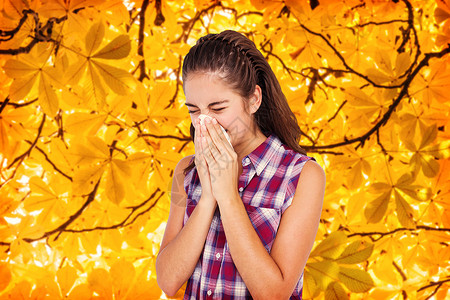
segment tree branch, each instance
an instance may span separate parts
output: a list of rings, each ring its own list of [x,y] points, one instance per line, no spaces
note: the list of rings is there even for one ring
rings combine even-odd
[[[137,51],[138,55],[140,55],[142,59],[139,63],[140,74],[138,80],[142,82],[145,78],[149,79],[149,78],[146,72],[146,69],[144,53],[144,43],[145,33],[144,35],[145,27],[145,15],[147,8],[149,4],[149,0],[144,0],[141,7],[141,10],[139,14],[139,24],[138,43],[138,47]]]
[[[8,166],[7,165],[7,169],[11,168],[14,164],[20,161],[21,163],[25,157],[29,155],[36,144],[41,135],[46,118],[46,116],[47,115],[43,114],[42,120],[40,125],[38,129],[38,132],[35,139],[31,144],[30,148],[21,155],[20,155],[14,159],[12,163]]]
[[[161,191],[158,187],[155,192],[147,199],[138,205],[126,208],[131,209],[131,211],[125,219],[119,223],[109,226],[98,226],[91,228],[77,229],[79,230],[73,229],[65,229],[62,231],[67,232],[76,233],[89,232],[97,230],[107,230],[116,229],[128,226],[135,222],[138,217],[146,213],[152,209],[158,202],[165,193],[163,191],[156,200],[146,209],[135,215],[133,219],[127,223],[127,222],[136,211],[140,208],[144,206],[151,200],[155,197],[157,193]]]
[[[339,147],[359,142],[361,144],[358,146],[363,146],[366,140],[381,127],[385,125],[396,108],[400,103],[403,98],[407,95],[409,86],[412,81],[422,68],[429,64],[430,59],[435,58],[440,58],[444,56],[450,52],[450,44],[445,49],[439,52],[426,53],[424,58],[420,62],[414,70],[405,80],[401,87],[402,88],[398,95],[389,108],[380,120],[376,124],[376,125],[363,135],[355,138],[346,140],[346,141],[333,144],[323,145],[315,145],[311,146],[303,145],[302,146],[305,150],[314,149],[327,149]]]
[[[349,234],[348,237],[359,236],[370,236],[373,241],[377,241],[387,236],[392,235],[398,232],[403,231],[415,232],[419,230],[433,231],[437,231],[450,233],[450,228],[446,228],[432,227],[421,225],[419,225],[415,227],[417,228],[397,228],[391,231],[383,232],[371,232],[353,233]],[[376,238],[372,237],[374,236],[379,236]]]
[[[44,233],[41,237],[32,239],[28,238],[24,239],[24,241],[28,242],[32,242],[40,240],[49,237],[57,232],[58,234],[54,239],[55,242],[59,237],[62,232],[72,223],[78,218],[89,205],[89,204],[93,202],[95,198],[99,184],[100,184],[101,178],[97,181],[97,182],[94,188],[89,194],[86,201],[78,211],[73,215],[65,222],[55,229],[48,232]]]

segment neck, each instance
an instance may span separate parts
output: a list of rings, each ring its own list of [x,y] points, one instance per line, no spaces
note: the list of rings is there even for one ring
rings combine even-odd
[[[259,129],[254,132],[250,132],[246,135],[242,137],[238,143],[234,145],[234,149],[238,156],[238,162],[240,163],[244,157],[251,153],[254,150],[261,144],[265,141],[267,137],[266,137]]]

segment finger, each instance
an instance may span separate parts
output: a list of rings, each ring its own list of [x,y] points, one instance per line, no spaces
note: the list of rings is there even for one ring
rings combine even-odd
[[[211,136],[212,135],[207,134],[207,135],[203,137],[206,141],[206,145],[208,148],[209,152],[213,158],[214,160],[218,160],[222,154],[219,148],[214,142]]]
[[[211,120],[208,119],[206,123],[207,123],[207,129],[212,141],[218,150],[220,152],[223,147],[223,142],[220,135],[224,133],[221,132],[220,126],[215,118],[211,123]]]
[[[214,161],[214,157],[213,157],[210,144],[212,143],[208,142],[208,137],[203,136],[201,138],[202,154],[208,166],[210,166],[212,165]]]

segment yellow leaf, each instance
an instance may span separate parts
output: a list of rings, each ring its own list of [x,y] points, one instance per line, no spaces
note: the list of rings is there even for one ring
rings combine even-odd
[[[366,74],[371,80],[377,84],[383,84],[390,81],[390,78],[386,75],[377,69],[373,68],[370,68],[366,70]]]
[[[98,269],[94,269],[88,276],[88,282],[91,289],[101,297],[104,299],[112,299],[112,287],[110,275],[105,269],[100,268]]]
[[[358,161],[357,163],[350,168],[347,178],[348,187],[351,189],[355,189],[361,186],[363,180],[362,169],[362,165],[361,161]]]
[[[404,52],[398,54],[396,60],[396,64],[395,71],[398,76],[402,75],[405,71],[407,71],[410,66],[411,62],[410,61],[410,56],[408,53]]]
[[[371,201],[367,206],[364,213],[367,221],[370,223],[377,223],[383,218],[386,213],[390,199],[391,195],[391,191],[390,191],[383,194],[377,198]]]
[[[120,95],[127,94],[133,88],[134,84],[134,79],[129,72],[123,70],[106,64],[96,61],[91,63],[96,67],[106,84],[116,93]]]
[[[320,291],[318,288],[313,276],[306,270],[304,271],[303,284],[303,288],[302,297],[305,299],[309,299],[317,297],[319,295]]]
[[[80,143],[76,143],[71,150],[72,154],[79,159],[74,162],[77,165],[98,162],[104,162],[109,159],[110,156],[109,149],[105,142],[101,139],[95,136],[91,136],[86,138],[86,142],[84,144]]]
[[[88,284],[84,283],[85,284],[81,284],[74,287],[71,291],[68,298],[70,300],[83,300],[92,299],[92,295],[93,293]]]
[[[407,228],[414,228],[415,226],[413,211],[413,210],[409,204],[399,193],[399,192],[395,191],[396,210],[398,219],[403,226]]]
[[[9,213],[13,211],[19,206],[20,202],[15,200],[11,197],[9,197],[5,189],[0,189],[0,217]]]
[[[352,86],[353,87],[348,87],[345,92],[346,92],[346,100],[347,98],[350,105],[361,107],[379,107],[379,106],[372,98],[367,95],[360,89]]]
[[[435,20],[436,18],[437,23],[441,23],[450,18],[450,13],[445,10],[440,8],[441,7],[437,7],[434,12]],[[438,2],[439,4],[439,1],[435,1]]]
[[[387,53],[387,52],[383,50],[377,49],[375,52],[374,58],[376,63],[378,67],[388,74],[391,74],[392,72],[392,65],[390,53]]]
[[[77,274],[76,269],[68,265],[67,265],[60,269],[56,272],[57,280],[61,290],[63,297],[66,296],[71,289],[74,284],[76,279],[78,278]]]
[[[91,166],[87,166],[82,168],[76,172],[73,181],[73,187],[72,187],[74,194],[79,195],[86,195],[90,193],[94,188],[98,181],[101,177],[105,169],[105,165],[103,164],[101,165]]]
[[[91,26],[91,27],[85,39],[85,48],[88,55],[89,56],[99,47],[103,39],[105,32],[105,28],[104,23],[100,21]]]
[[[419,159],[420,163],[423,172],[426,177],[431,178],[435,177],[439,172],[439,168],[440,168],[439,164],[434,157],[430,156],[429,155],[426,159],[423,155],[419,155],[420,161]]]
[[[93,58],[112,59],[119,59],[127,57],[131,49],[131,43],[130,39],[128,35],[121,35],[117,37],[107,45],[92,56]]]
[[[36,67],[19,60],[11,59],[8,59],[3,67],[3,69],[8,77],[15,78],[20,78],[28,75],[33,72],[37,71]]]
[[[10,87],[9,94],[10,92],[10,97],[12,101],[18,101],[24,99],[28,94],[32,88],[36,80],[37,76],[36,77],[37,72],[22,78],[18,78],[14,80]]]
[[[369,274],[363,270],[355,269],[340,267],[339,273],[338,275],[341,282],[351,291],[355,293],[359,293],[366,292],[371,289],[374,285],[373,281]]]
[[[136,272],[133,264],[122,259],[115,262],[111,267],[110,272],[112,280],[114,291],[114,295],[119,299],[124,299],[129,291],[132,287],[132,283],[133,283]]]
[[[30,282],[28,281],[23,280],[21,281],[15,285],[11,292],[11,299],[18,300],[25,300],[30,299],[30,295],[32,286]]]
[[[85,135],[90,136],[95,135],[98,130],[103,124],[107,117],[107,115],[99,114],[95,114],[79,112],[75,112],[70,114],[67,119],[64,127],[67,132],[71,134],[77,135],[81,133]]]
[[[122,201],[125,196],[125,187],[124,183],[127,178],[131,175],[131,170],[126,162],[117,159],[113,159],[110,164],[110,167],[106,179],[106,193],[108,197],[113,203],[118,204]]]
[[[85,232],[81,234],[80,235],[80,240],[83,247],[83,253],[96,254],[97,252],[100,241],[100,235],[99,231],[88,231],[90,232]]]
[[[92,61],[88,64],[87,71],[89,76],[85,76],[82,82],[86,92],[87,96],[89,97],[88,102],[95,102],[97,105],[97,110],[101,110],[105,104],[106,92],[103,84],[100,79],[100,76],[97,71],[95,67],[93,66]]]
[[[7,263],[0,262],[0,292],[7,288],[10,282],[12,277],[11,272]]]
[[[71,64],[68,68],[64,75],[63,81],[64,81],[68,84],[73,86],[77,84],[85,73],[86,72],[86,68],[88,64],[86,59],[79,58],[76,62]]]
[[[123,243],[123,238],[121,232],[117,230],[105,230],[107,231],[102,232],[102,248],[109,248],[114,251],[119,252],[121,252]],[[112,222],[108,224],[109,226]],[[121,218],[120,223],[122,220]],[[124,216],[123,219],[125,218]]]
[[[360,213],[363,208],[365,203],[360,200],[367,196],[366,192],[361,192],[356,194],[351,195],[350,199],[348,201],[346,208],[346,215],[348,220],[351,221],[360,216]]]
[[[327,260],[325,261],[308,263],[307,266],[308,270],[313,277],[318,286],[321,290],[325,290],[330,283],[338,280],[339,269],[340,269],[337,263]]]
[[[39,86],[39,102],[43,111],[47,114],[52,117],[56,115],[57,112],[59,107],[59,103],[58,98],[50,83],[45,80],[43,75],[41,75]]]
[[[425,132],[423,134],[420,146],[419,145],[419,149],[421,149],[433,142],[437,137],[437,128],[436,124],[434,124],[426,128]]]
[[[330,234],[326,239],[320,242],[313,250],[309,257],[320,256],[333,259],[338,257],[344,249],[347,239],[347,237],[344,232],[340,231],[335,231]]]
[[[375,244],[368,243],[360,240],[352,242],[350,245],[349,244],[346,248],[342,253],[335,261],[342,264],[352,264],[361,263],[365,261],[369,258],[372,253]]]
[[[325,300],[344,300],[349,299],[349,297],[347,293],[342,286],[337,282],[333,282],[329,284],[325,292]]]

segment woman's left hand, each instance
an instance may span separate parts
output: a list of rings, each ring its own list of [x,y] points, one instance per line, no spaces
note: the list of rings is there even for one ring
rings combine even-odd
[[[202,139],[204,154],[208,167],[211,179],[212,193],[219,204],[223,200],[230,199],[231,193],[237,193],[238,169],[237,154],[231,146],[221,129],[219,123],[214,119],[212,120],[206,119],[202,129],[203,136]]]

